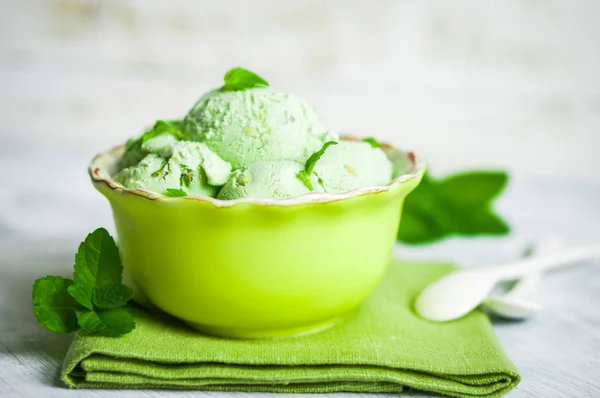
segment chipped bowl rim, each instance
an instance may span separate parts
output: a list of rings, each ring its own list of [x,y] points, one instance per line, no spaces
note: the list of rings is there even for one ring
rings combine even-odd
[[[150,200],[167,202],[180,201],[193,201],[211,203],[216,207],[223,208],[232,207],[239,204],[249,204],[263,206],[284,207],[305,204],[322,204],[350,199],[355,197],[381,193],[389,191],[417,177],[425,172],[426,166],[425,161],[414,152],[404,152],[387,143],[381,143],[381,147],[394,164],[395,157],[403,157],[410,162],[410,168],[408,172],[391,180],[389,184],[382,186],[366,186],[342,193],[311,192],[302,195],[284,199],[264,198],[243,198],[232,200],[223,200],[206,196],[191,196],[171,197],[152,191],[140,188],[127,188],[117,181],[113,179],[107,171],[98,164],[107,161],[113,164],[126,147],[122,144],[99,154],[94,157],[88,169],[89,174],[94,184],[103,184],[112,191],[136,196]],[[360,140],[360,138],[353,136],[341,136],[342,140]]]

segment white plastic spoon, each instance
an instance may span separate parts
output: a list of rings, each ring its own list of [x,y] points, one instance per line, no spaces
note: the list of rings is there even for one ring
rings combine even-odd
[[[482,303],[482,308],[495,315],[503,318],[519,320],[525,319],[531,317],[543,309],[538,300],[538,293],[541,276],[541,272],[534,272],[520,279],[506,292],[502,294],[493,294],[486,298]],[[557,238],[547,238],[536,242],[529,247],[524,254],[525,257],[555,254],[563,247],[563,242]]]
[[[454,272],[441,278],[425,288],[417,298],[415,305],[416,312],[425,319],[442,322],[457,319],[467,314],[479,305],[488,295],[498,282],[508,280],[513,280],[531,273],[540,272],[552,268],[570,264],[600,254],[600,244],[594,244],[564,251],[559,254],[528,258],[512,263],[496,266],[462,270]]]

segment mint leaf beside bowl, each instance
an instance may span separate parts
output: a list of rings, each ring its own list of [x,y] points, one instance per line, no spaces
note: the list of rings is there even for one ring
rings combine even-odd
[[[423,178],[420,185],[406,198],[402,215],[398,237],[399,241],[408,244],[419,244],[430,243],[454,235],[466,236],[487,235],[507,235],[510,231],[510,227],[493,209],[492,205],[494,200],[506,187],[509,177],[505,171],[472,171],[459,173],[437,180],[426,173]]]
[[[133,295],[133,290],[121,283],[123,268],[115,241],[105,228],[99,228],[87,236],[81,244],[75,257],[74,280],[57,276],[49,276],[36,280],[32,290],[34,315],[40,324],[50,331],[61,333],[70,333],[80,329],[90,334],[97,334],[109,336],[117,336],[129,333],[135,328],[135,323],[127,305]]]

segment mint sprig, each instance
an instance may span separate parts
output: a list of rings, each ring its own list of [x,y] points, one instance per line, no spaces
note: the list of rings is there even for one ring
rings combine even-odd
[[[304,170],[302,170],[295,175],[299,178],[310,191],[313,191],[313,186],[310,180],[310,176],[313,171],[317,161],[321,158],[329,146],[339,144],[335,141],[328,141],[323,145],[321,149],[313,153],[307,160],[305,164]]]
[[[329,146],[336,145],[339,143],[335,141],[329,141],[324,144],[322,148],[311,155],[308,159],[305,164],[305,169],[306,173],[310,176],[312,173],[317,161],[320,159],[325,152]]]
[[[170,122],[158,120],[152,128],[143,134],[141,140],[141,144],[160,135],[167,133],[173,134],[177,138],[181,141],[184,137],[183,132],[176,127],[180,124],[178,121]]]
[[[368,143],[374,148],[381,148],[381,144],[374,138],[372,137],[368,137],[363,139],[362,140],[362,141]]]
[[[169,161],[170,159],[163,161],[160,168],[151,174],[152,177],[163,178],[171,172],[171,165]]]
[[[467,236],[484,235],[506,235],[510,230],[508,224],[494,212],[492,205],[494,200],[504,189],[508,181],[508,174],[501,171],[475,171],[456,174],[437,180],[425,173],[420,184],[405,200],[398,237],[399,241],[409,244],[418,244],[429,243],[453,235]]]
[[[172,188],[167,188],[165,193],[164,194],[165,196],[176,197],[182,197],[187,196],[187,194],[184,190],[180,189]]]
[[[194,178],[193,171],[190,167],[184,164],[180,164],[181,173],[180,180],[180,186],[183,187],[189,187]]]
[[[39,323],[49,330],[60,333],[69,333],[80,329],[89,334],[116,336],[128,333],[134,329],[135,323],[127,305],[133,295],[133,290],[121,283],[123,268],[115,241],[104,228],[99,228],[87,236],[81,244],[75,257],[74,280],[55,276],[50,276],[36,280],[33,286],[33,311]]]
[[[305,170],[301,170],[296,174],[297,178],[299,178],[310,191],[312,191],[315,189],[314,188],[311,181],[310,180],[309,176]]]
[[[269,83],[264,79],[253,72],[240,67],[236,67],[227,72],[224,77],[224,84],[221,90],[224,91],[239,91],[259,87],[268,87]]]
[[[82,330],[89,334],[100,334],[115,337],[121,335],[127,334],[135,328],[135,322],[129,308],[125,307],[120,307],[111,309],[99,311],[76,311],[78,323]]]
[[[58,333],[70,333],[78,329],[77,320],[75,310],[81,307],[79,305],[68,292],[68,288],[73,285],[73,280],[57,276],[49,276],[36,280],[33,286],[33,312],[39,323],[49,330]]]

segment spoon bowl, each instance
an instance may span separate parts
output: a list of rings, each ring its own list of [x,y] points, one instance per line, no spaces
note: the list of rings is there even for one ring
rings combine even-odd
[[[420,316],[433,321],[443,322],[459,318],[465,315],[477,307],[490,293],[498,281],[497,276],[493,273],[470,270],[464,270],[455,272],[438,280],[427,287],[418,297],[415,303],[415,310]]]
[[[509,290],[503,294],[493,294],[482,303],[482,308],[493,315],[506,319],[521,320],[532,317],[542,310],[543,308],[539,303],[538,293],[541,276],[540,272],[534,272],[515,282]],[[547,255],[556,253],[564,247],[562,240],[554,236],[545,238],[535,242],[526,249],[524,257]]]
[[[485,309],[492,314],[502,318],[519,320],[529,318],[541,311],[543,307],[535,301],[533,301],[519,297],[514,297],[509,295],[507,296],[499,296],[491,297],[485,300]]]

